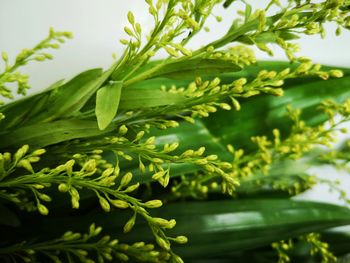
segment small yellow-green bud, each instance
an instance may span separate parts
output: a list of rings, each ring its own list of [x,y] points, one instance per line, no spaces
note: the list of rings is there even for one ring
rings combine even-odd
[[[176,221],[174,219],[168,220],[161,218],[154,217],[153,219],[152,217],[152,222],[160,227],[165,228],[171,229],[172,228],[176,225]]]
[[[122,187],[123,187],[129,184],[132,179],[133,176],[131,172],[127,172],[123,177],[121,180],[120,185]]]
[[[331,70],[329,73],[331,77],[333,77],[340,78],[344,76],[343,72],[340,70]]]
[[[220,103],[220,107],[225,110],[231,110],[231,106],[229,104],[225,103]]]
[[[69,188],[67,184],[63,183],[61,183],[60,185],[59,183],[58,190],[63,193],[65,192],[68,192],[69,190]]]
[[[80,204],[79,203],[79,198],[75,197],[77,196],[72,196],[71,199],[72,208],[75,209],[79,209]]]
[[[135,141],[138,141],[144,136],[145,132],[143,131],[139,131],[141,132],[138,132],[135,138]]]
[[[123,229],[124,233],[126,233],[130,232],[133,227],[135,224],[136,217],[134,216],[132,216],[124,226]]]
[[[135,184],[130,186],[125,189],[125,192],[129,193],[127,192],[132,192],[139,188],[140,184],[138,183]]]
[[[41,193],[39,193],[38,196],[40,199],[46,202],[50,202],[52,200],[51,197],[45,194]]]
[[[170,47],[166,46],[164,48],[169,55],[174,57],[178,57],[179,56],[178,52],[174,49]]]
[[[128,18],[129,23],[133,25],[135,23],[135,19],[133,13],[130,11],[129,11],[127,16]]]
[[[110,200],[110,203],[114,206],[121,209],[125,209],[129,207],[129,204],[127,202],[120,200]]]
[[[28,145],[24,145],[19,149],[18,149],[14,156],[15,160],[18,161],[28,152],[29,148],[29,146]]]
[[[184,244],[188,242],[188,238],[184,236],[178,236],[175,238],[175,242],[179,243],[180,244]]]
[[[119,134],[121,135],[125,135],[128,131],[128,129],[125,125],[121,125],[123,126],[120,126],[119,130]]]
[[[129,43],[129,41],[125,39],[120,39],[120,43],[124,45],[128,45]]]
[[[139,23],[136,23],[135,28],[137,33],[140,34],[141,34],[142,31],[141,26]]]
[[[99,202],[102,208],[105,212],[110,212],[110,205],[108,201],[104,198],[103,197],[99,197]]]
[[[163,171],[159,171],[153,175],[152,178],[152,179],[157,180],[158,180],[164,176],[165,172]]]
[[[141,173],[145,173],[146,169],[145,166],[141,160],[139,160],[139,168],[141,172]]]
[[[39,203],[37,206],[38,210],[40,213],[40,214],[44,215],[48,215],[49,211],[46,206],[43,205]]]
[[[2,52],[2,58],[4,62],[7,62],[8,60],[8,54],[6,52]]]
[[[143,204],[148,208],[157,208],[161,207],[163,203],[162,202],[161,200],[152,200],[148,201],[145,203]]]
[[[156,237],[156,241],[160,247],[168,251],[169,249],[170,251],[170,245],[169,241],[165,240],[162,238],[158,236]]]
[[[214,155],[209,155],[205,158],[209,161],[214,161],[218,159],[218,156],[213,154]]]
[[[115,168],[109,167],[111,168],[106,168],[108,169],[104,170],[101,176],[103,177],[107,177],[111,175],[112,173],[113,175],[114,169]]]
[[[82,170],[86,171],[87,172],[91,172],[95,170],[96,168],[96,161],[95,159],[91,159],[86,162],[84,164],[82,168]]]
[[[28,171],[32,173],[34,173],[34,171],[30,162],[28,159],[23,159],[19,161],[17,165],[18,167],[22,167]]]
[[[148,144],[154,144],[155,142],[155,136],[151,136],[153,137],[148,138],[145,143]]]
[[[182,257],[177,256],[179,255],[174,254],[173,253],[172,258],[174,262],[175,263],[184,263],[184,261],[180,258]]]
[[[234,153],[234,148],[230,143],[229,145],[228,143],[227,148],[230,153]]]
[[[71,160],[67,161],[64,165],[64,167],[68,175],[71,175],[72,173],[73,167],[75,163],[75,160]]]
[[[32,155],[37,156],[39,156],[45,153],[47,151],[44,149],[39,149],[35,150],[33,153],[32,151]]]
[[[126,33],[130,36],[134,36],[134,33],[133,32],[129,27],[125,26],[124,29],[125,33]]]

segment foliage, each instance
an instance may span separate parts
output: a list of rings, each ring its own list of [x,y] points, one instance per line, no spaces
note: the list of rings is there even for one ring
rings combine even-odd
[[[0,76],[0,93],[7,103],[0,106],[0,229],[3,234],[0,240],[0,259],[6,262],[103,262],[108,261],[189,262],[233,262],[261,262],[268,258],[282,263],[305,258],[331,262],[349,252],[330,238],[330,248],[319,233],[333,227],[350,224],[350,211],[347,207],[304,201],[295,201],[290,198],[312,188],[316,183],[327,182],[330,187],[339,191],[343,200],[348,201],[345,193],[333,181],[309,174],[310,167],[328,164],[347,168],[349,146],[335,151],[333,147],[339,132],[346,133],[342,125],[350,120],[349,69],[340,69],[314,64],[309,58],[297,56],[298,46],[294,41],[303,35],[325,34],[324,24],[330,22],[337,25],[336,35],[350,27],[349,0],[291,1],[283,5],[278,1],[266,1],[266,9],[255,9],[246,1],[225,35],[192,51],[187,44],[202,30],[208,30],[206,21],[216,7],[234,7],[238,1],[203,0],[159,1],[145,0],[154,22],[153,30],[146,35],[132,12],[127,15],[129,25],[124,28],[127,38],[120,41],[126,51],[107,70],[93,69],[81,73],[69,81],[59,81],[40,93],[9,102],[13,98],[12,87],[25,96],[29,78],[16,70],[33,60],[40,61],[53,58],[44,49],[56,48],[72,34],[50,30],[49,36],[32,49],[24,49],[11,65],[7,54],[3,53],[4,68]],[[282,48],[290,62],[257,62],[250,45],[272,55],[275,46]],[[160,60],[152,60],[156,53],[164,50],[169,56]]]

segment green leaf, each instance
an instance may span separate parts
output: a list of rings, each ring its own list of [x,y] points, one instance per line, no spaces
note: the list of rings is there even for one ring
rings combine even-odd
[[[175,104],[180,103],[186,98],[181,95],[168,92],[164,90],[161,90],[161,86],[166,82],[169,87],[172,82],[170,79],[162,78],[157,78],[139,82],[129,86],[123,90],[121,98],[119,107],[122,109],[128,109],[126,110],[134,109],[147,108],[163,106]],[[186,84],[188,82],[183,82]]]
[[[21,223],[17,215],[15,214],[9,209],[5,206],[0,203],[0,226],[2,225],[14,227],[17,227],[21,225]]]
[[[221,74],[219,73],[240,71],[242,68],[236,64],[230,62],[217,59],[207,59],[199,58],[197,59],[193,59],[176,62],[166,64],[154,73],[149,76],[149,78],[160,77],[164,77],[178,79],[188,78],[192,80],[199,76],[211,74],[209,75]]]
[[[78,75],[68,82],[61,86],[51,94],[49,102],[47,103],[47,107],[45,111],[33,118],[32,122],[47,122],[65,116],[70,115],[74,113],[79,110],[86,101],[86,97],[96,91],[105,79],[102,74],[102,69],[93,69],[84,72]]]
[[[293,40],[300,39],[300,36],[289,31],[285,31],[286,30],[282,31],[277,31],[276,33],[277,35],[285,40]]]
[[[225,7],[223,8],[227,8],[236,0],[226,0],[223,5]]]
[[[78,138],[86,138],[101,135],[111,131],[116,127],[113,126],[109,127],[103,131],[99,130],[96,121],[68,119],[66,120],[60,120],[47,123],[40,123],[19,128],[13,131],[7,132],[0,134],[2,139],[0,142],[0,148],[17,148],[25,144],[29,144],[33,148],[38,148]]]
[[[35,118],[42,122],[46,122],[58,119],[59,118],[68,117],[73,115],[80,111],[89,100],[95,93],[106,81],[112,73],[114,69],[114,65],[110,69],[102,73],[102,69],[97,69],[89,70],[80,74],[67,83],[60,87],[55,94],[49,103],[47,111],[40,115]]]
[[[350,209],[343,207],[329,204],[313,202],[295,201],[287,199],[255,199],[257,200],[217,201],[213,201],[192,203],[188,202],[170,205],[170,204],[163,208],[160,213],[155,212],[157,216],[165,218],[175,218],[177,222],[176,227],[168,233],[173,236],[186,235],[189,239],[189,243],[184,246],[179,246],[176,251],[186,258],[201,258],[214,257],[235,251],[245,250],[268,245],[272,242],[280,240],[299,236],[306,233],[323,230],[332,227],[350,224]],[[145,228],[136,226],[133,233],[136,239],[136,232],[139,238]]]
[[[350,210],[345,207],[323,203],[285,199],[250,199],[246,200],[228,200],[193,202],[184,202],[173,204],[169,204],[152,212],[152,216],[169,219],[174,218],[177,223],[175,228],[167,231],[168,235],[175,237],[179,235],[186,235],[190,242],[185,245],[173,245],[173,249],[190,263],[192,259],[203,259],[223,257],[232,253],[267,246],[276,241],[300,236],[307,233],[321,231],[333,227],[350,224]],[[46,219],[41,221],[26,222],[38,228],[38,233],[44,233],[48,235],[58,230],[52,229],[52,225],[58,226],[62,229],[68,229],[82,231],[92,222],[103,227],[104,231],[117,234],[116,231],[122,231],[122,227],[130,216],[131,211],[124,212],[115,211],[106,216],[100,213],[93,213],[85,215]],[[148,226],[143,220],[138,220],[132,231],[126,235],[119,235],[120,241],[133,242],[141,240],[147,242],[154,241]]]
[[[96,98],[96,106],[95,110],[99,129],[103,130],[111,123],[117,112],[121,96],[122,85],[122,81],[117,81],[109,84],[101,88],[97,91]]]
[[[284,96],[280,97],[266,96],[259,96],[240,101],[242,109],[238,112],[234,111],[225,111],[221,110],[203,119],[204,124],[210,131],[223,145],[232,144],[236,147],[242,147],[246,149],[251,149],[253,145],[250,140],[251,136],[264,135],[269,135],[274,128],[280,129],[283,134],[288,134],[291,122],[286,121],[286,108],[288,104],[295,108],[300,108],[303,112],[302,117],[308,125],[316,125],[326,121],[327,116],[317,109],[322,101],[329,99],[339,102],[343,101],[350,96],[350,91],[348,87],[350,86],[350,69],[343,69],[345,76],[342,78],[334,78],[326,81],[316,77],[308,78],[294,79],[287,81],[284,86],[285,91]],[[223,83],[229,82],[236,77],[244,77],[251,79],[259,70],[260,66],[233,74],[229,74],[222,78]],[[277,63],[266,64],[261,62],[261,67],[266,67],[267,70],[274,70],[279,71],[289,64]],[[325,71],[331,68],[325,67]]]
[[[271,32],[264,32],[260,34],[259,34],[254,38],[255,42],[260,43],[275,43],[276,41],[276,37],[275,33]]]
[[[248,22],[252,12],[252,6],[246,3],[245,14],[245,23]]]

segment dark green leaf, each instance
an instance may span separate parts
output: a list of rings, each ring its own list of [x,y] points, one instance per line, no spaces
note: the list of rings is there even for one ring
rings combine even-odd
[[[189,243],[185,245],[174,246],[175,251],[188,260],[194,259],[223,257],[232,253],[267,246],[273,242],[285,239],[297,237],[307,233],[321,231],[333,227],[350,224],[350,209],[331,204],[303,201],[295,201],[288,199],[250,199],[248,200],[228,200],[193,202],[185,202],[167,205],[151,212],[153,216],[169,219],[175,218],[177,223],[175,228],[167,231],[170,236],[186,235],[189,239]],[[83,230],[92,222],[102,226],[105,231],[117,234],[116,231],[122,231],[122,227],[130,216],[130,212],[115,211],[106,216],[100,213],[94,213],[83,216],[72,216],[65,218],[56,218],[46,219],[40,222],[31,223],[38,227],[38,232],[47,234],[57,232],[51,225],[58,226],[62,229]],[[138,220],[134,228],[128,235],[118,236],[121,241],[132,242],[142,240],[146,242],[154,241],[147,224],[144,220]]]
[[[223,8],[227,8],[236,0],[226,0],[223,5],[225,7]]]
[[[20,226],[21,223],[18,217],[18,216],[5,206],[0,203],[0,225],[10,226],[12,227],[16,227]]]

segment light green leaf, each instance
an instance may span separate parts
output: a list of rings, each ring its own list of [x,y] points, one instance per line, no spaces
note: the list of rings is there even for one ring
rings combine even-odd
[[[252,12],[252,6],[248,4],[246,4],[245,15],[245,23],[248,22]]]
[[[99,129],[104,130],[111,122],[115,116],[117,112],[121,96],[122,85],[122,81],[115,81],[106,86],[103,87],[98,90],[96,96],[96,106],[95,110]]]
[[[183,102],[185,98],[183,95],[171,93],[160,89],[160,88],[165,82],[169,88],[171,85],[171,80],[164,78],[158,78],[144,81],[132,85],[123,90],[123,93],[122,93],[119,107],[122,109],[135,109],[155,107],[170,105]]]

